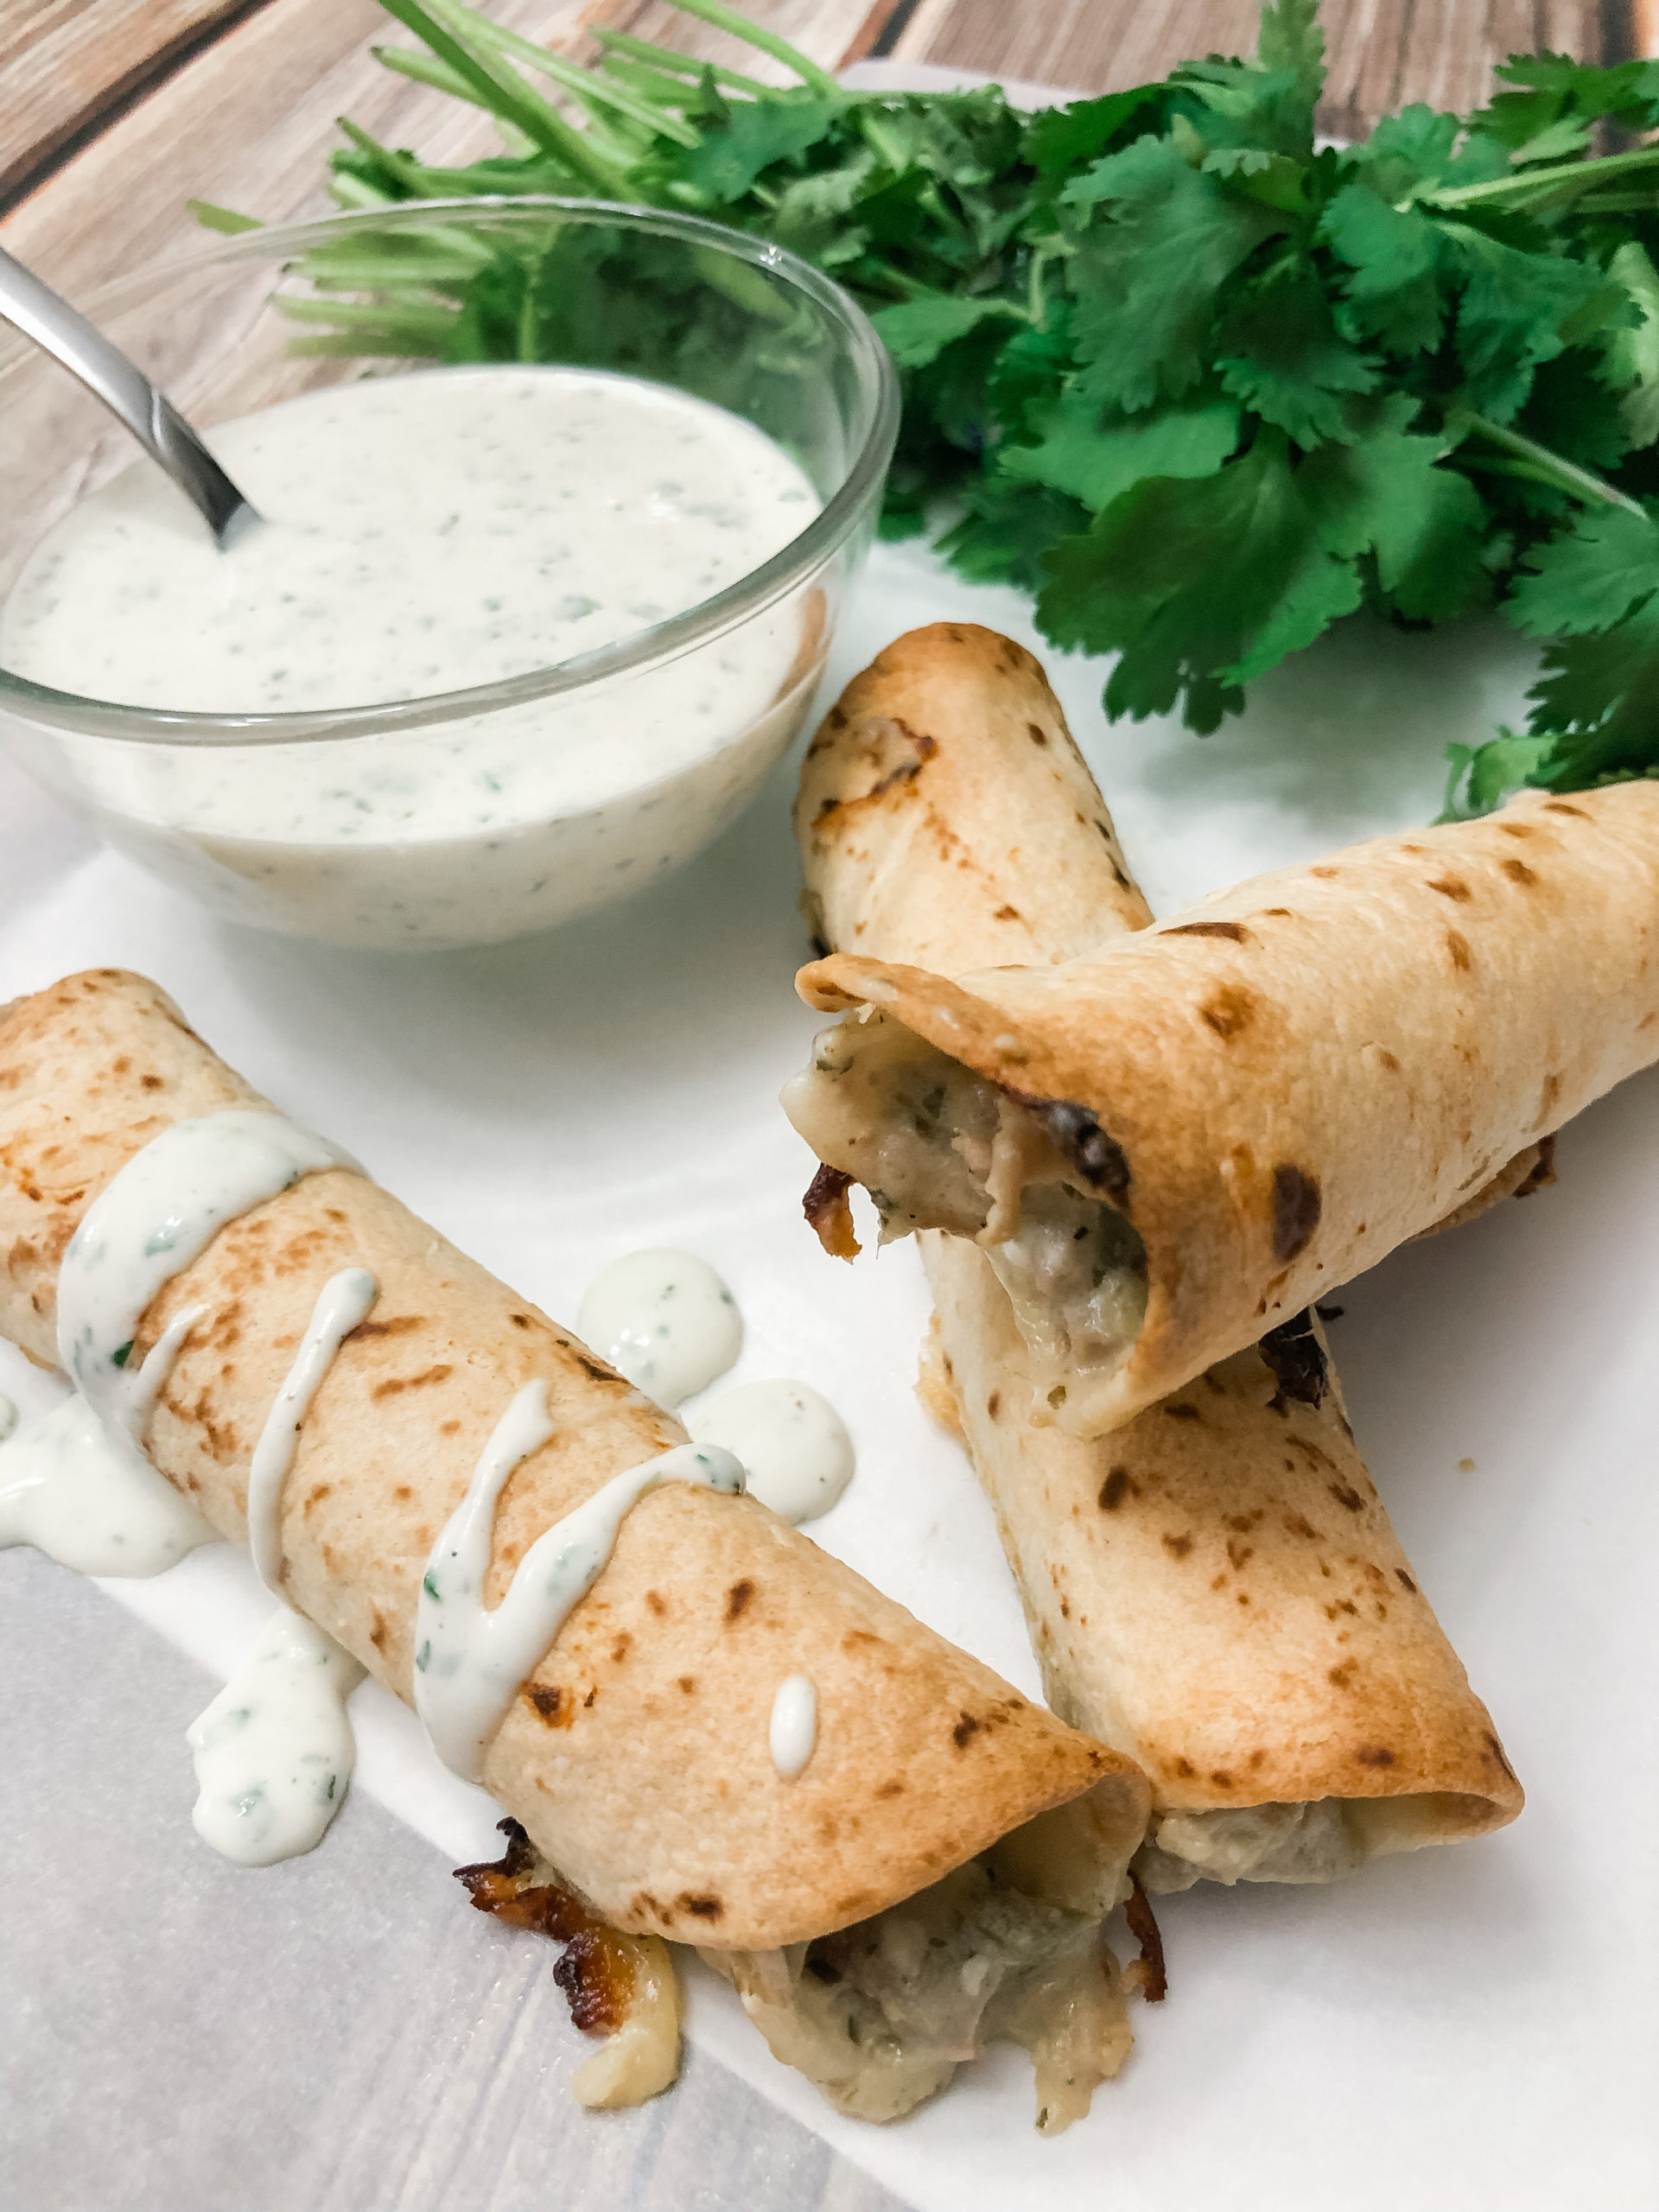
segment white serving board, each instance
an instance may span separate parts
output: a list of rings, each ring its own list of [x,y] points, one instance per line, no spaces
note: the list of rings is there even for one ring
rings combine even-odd
[[[1563,1135],[1557,1188],[1394,1259],[1345,1294],[1333,1341],[1361,1441],[1407,1548],[1531,1792],[1522,1821],[1493,1840],[1382,1864],[1336,1890],[1203,1889],[1162,1904],[1173,1992],[1162,2009],[1136,2008],[1140,2050],[1087,2120],[1052,2143],[1034,2135],[1025,2057],[1001,2050],[920,2114],[884,2131],[842,2121],[769,2054],[712,1977],[694,1976],[691,2037],[924,2212],[1050,2212],[1054,2203],[1146,2212],[1194,2198],[1247,2212],[1334,2196],[1354,2212],[1648,2212],[1655,2203],[1655,1389],[1659,1351],[1659,1071],[1630,1083]],[[735,1287],[748,1327],[738,1380],[786,1373],[816,1382],[842,1408],[859,1447],[858,1478],[813,1534],[934,1625],[1033,1692],[1038,1680],[990,1521],[963,1458],[925,1418],[911,1391],[925,1296],[908,1246],[843,1268],[820,1255],[798,1206],[812,1161],[774,1103],[816,1026],[791,990],[803,949],[787,814],[793,762],[702,861],[626,907],[514,948],[417,958],[344,954],[219,926],[92,842],[0,760],[0,1001],[88,964],[133,965],[160,979],[217,1049],[293,1114],[346,1145],[410,1205],[555,1314],[568,1317],[599,1265],[643,1243],[680,1244],[713,1260]],[[1201,743],[1166,724],[1105,726],[1097,704],[1103,666],[1047,652],[1018,594],[963,585],[916,549],[877,550],[834,652],[828,696],[899,630],[931,619],[987,621],[1041,652],[1159,910],[1243,875],[1434,813],[1442,745],[1516,717],[1528,663],[1514,640],[1491,629],[1428,639],[1354,630],[1260,686],[1249,719]],[[410,1717],[368,1684],[357,1700],[359,1782],[454,1859],[494,1854],[493,1807],[438,1769]],[[104,1586],[222,1675],[267,1611],[249,1573],[218,1546],[153,1583]],[[180,1746],[178,1851],[194,1853],[188,1761]],[[0,1381],[24,1399],[52,1387],[10,1366]]]

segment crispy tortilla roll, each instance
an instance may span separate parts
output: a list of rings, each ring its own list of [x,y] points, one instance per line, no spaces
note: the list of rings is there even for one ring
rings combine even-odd
[[[1029,1421],[1030,1359],[1008,1300],[984,1254],[969,1240],[925,1230],[919,1238],[938,1313],[923,1363],[923,1396],[963,1437],[995,1511],[1055,1710],[1136,1758],[1154,1780],[1154,1837],[1139,1865],[1149,1888],[1183,1888],[1195,1879],[1330,1879],[1376,1853],[1483,1833],[1515,1817],[1522,1797],[1490,1721],[1409,1569],[1356,1447],[1317,1319],[1302,1315],[1103,1439],[1086,1441]],[[900,639],[850,686],[808,753],[797,817],[811,911],[835,946],[857,937],[875,959],[982,967],[1012,942],[1022,961],[1053,964],[1150,918],[1125,873],[1103,803],[1037,664],[1016,645],[969,626],[938,626]],[[892,774],[900,741],[915,766],[902,780]]]
[[[585,1900],[619,1928],[751,1953],[818,1938],[906,1898],[1044,1812],[1103,1786],[1115,1819],[1131,1830],[1145,1786],[1128,1762],[1070,1730],[949,1645],[757,1502],[671,1481],[645,1496],[623,1520],[608,1561],[520,1689],[483,1756],[483,1783]],[[417,1597],[429,1554],[509,1402],[532,1379],[545,1378],[552,1437],[518,1464],[500,1497],[484,1601],[495,1606],[531,1542],[616,1474],[683,1440],[680,1426],[534,1308],[454,1249],[365,1175],[314,1172],[224,1226],[143,1314],[134,1363],[175,1315],[199,1307],[149,1427],[148,1455],[228,1539],[244,1543],[250,1455],[326,1281],[341,1268],[368,1268],[379,1286],[372,1317],[347,1337],[307,1415],[282,1506],[287,1594],[385,1684],[411,1703]],[[0,1025],[0,1326],[39,1361],[53,1358],[55,1274],[73,1231],[106,1179],[168,1125],[225,1107],[263,1104],[194,1035],[156,986],[108,970],[75,976],[13,1005]],[[781,1780],[767,1750],[774,1692],[799,1671],[817,1690],[817,1748],[797,1779]]]
[[[978,1241],[1008,1290],[1030,1356],[1036,1414],[1081,1436],[1103,1435],[1484,1192],[1495,1174],[1624,1077],[1659,1058],[1659,785],[1639,781],[1564,798],[1529,794],[1491,818],[1378,839],[1210,898],[1173,919],[1055,966],[983,969],[957,981],[910,964],[841,953],[805,969],[798,986],[810,1004],[855,1015],[820,1036],[812,1066],[785,1092],[786,1109],[830,1174],[870,1189],[888,1236],[933,1226]],[[833,1245],[847,1238],[822,1178],[815,1206]]]

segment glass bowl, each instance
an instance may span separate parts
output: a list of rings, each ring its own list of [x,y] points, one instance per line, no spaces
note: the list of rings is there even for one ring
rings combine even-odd
[[[79,305],[203,428],[331,384],[485,359],[577,365],[650,379],[714,403],[762,429],[798,464],[823,503],[809,526],[763,566],[690,610],[582,657],[474,688],[393,702],[281,715],[174,713],[52,690],[0,665],[0,743],[113,844],[226,919],[355,947],[426,949],[506,940],[592,910],[691,858],[741,809],[797,732],[810,704],[848,586],[868,548],[899,416],[896,379],[880,341],[854,301],[804,261],[763,241],[690,216],[585,201],[518,198],[425,201],[225,238],[186,259],[132,275]],[[35,544],[63,512],[134,462],[132,442],[60,366],[10,334],[0,346],[0,421],[8,490],[0,504],[0,604]],[[288,833],[248,793],[429,786],[504,747],[559,747],[560,794],[506,806],[489,826],[390,825],[387,808]],[[739,629],[771,624],[782,641],[776,690],[737,702],[657,768],[629,734],[670,714]]]

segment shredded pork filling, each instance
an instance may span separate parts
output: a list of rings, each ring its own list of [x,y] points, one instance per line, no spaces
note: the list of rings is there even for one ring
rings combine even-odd
[[[877,1207],[884,1243],[922,1228],[939,1229],[980,1243],[1007,1292],[1031,1358],[1037,1403],[1058,1407],[1077,1386],[1109,1378],[1132,1351],[1146,1316],[1147,1274],[1144,1245],[1125,1216],[1100,1190],[1111,1175],[1098,1129],[1079,1109],[1014,1097],[879,1013],[843,1021],[819,1035],[810,1067],[786,1088],[783,1102],[792,1122],[827,1165],[861,1183]]]
[[[1024,2046],[1034,2062],[1038,2127],[1053,2134],[1088,2111],[1094,2087],[1117,2073],[1132,2046],[1124,1980],[1101,1934],[1103,1916],[1129,1891],[1122,1860],[1127,1837],[1089,1831],[1087,1809],[1075,1805],[1046,1815],[908,1900],[848,1929],[783,1950],[743,1953],[704,1951],[704,1959],[729,1980],[777,2057],[805,2074],[841,2111],[874,2122],[896,2119],[944,2086],[957,2068],[998,2040]]]
[[[1187,1890],[1202,1879],[1231,1885],[1240,1881],[1305,1884],[1327,1884],[1357,1870],[1367,1854],[1345,1815],[1344,1801],[1333,1798],[1299,1803],[1268,1803],[1254,1807],[1154,1814],[1134,1869],[1149,1893],[1167,1894]]]

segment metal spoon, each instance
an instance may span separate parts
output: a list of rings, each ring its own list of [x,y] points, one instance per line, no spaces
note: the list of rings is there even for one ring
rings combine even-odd
[[[0,320],[8,321],[70,371],[118,418],[200,512],[221,550],[259,515],[204,445],[199,435],[165,397],[111,341],[30,270],[0,248]]]

